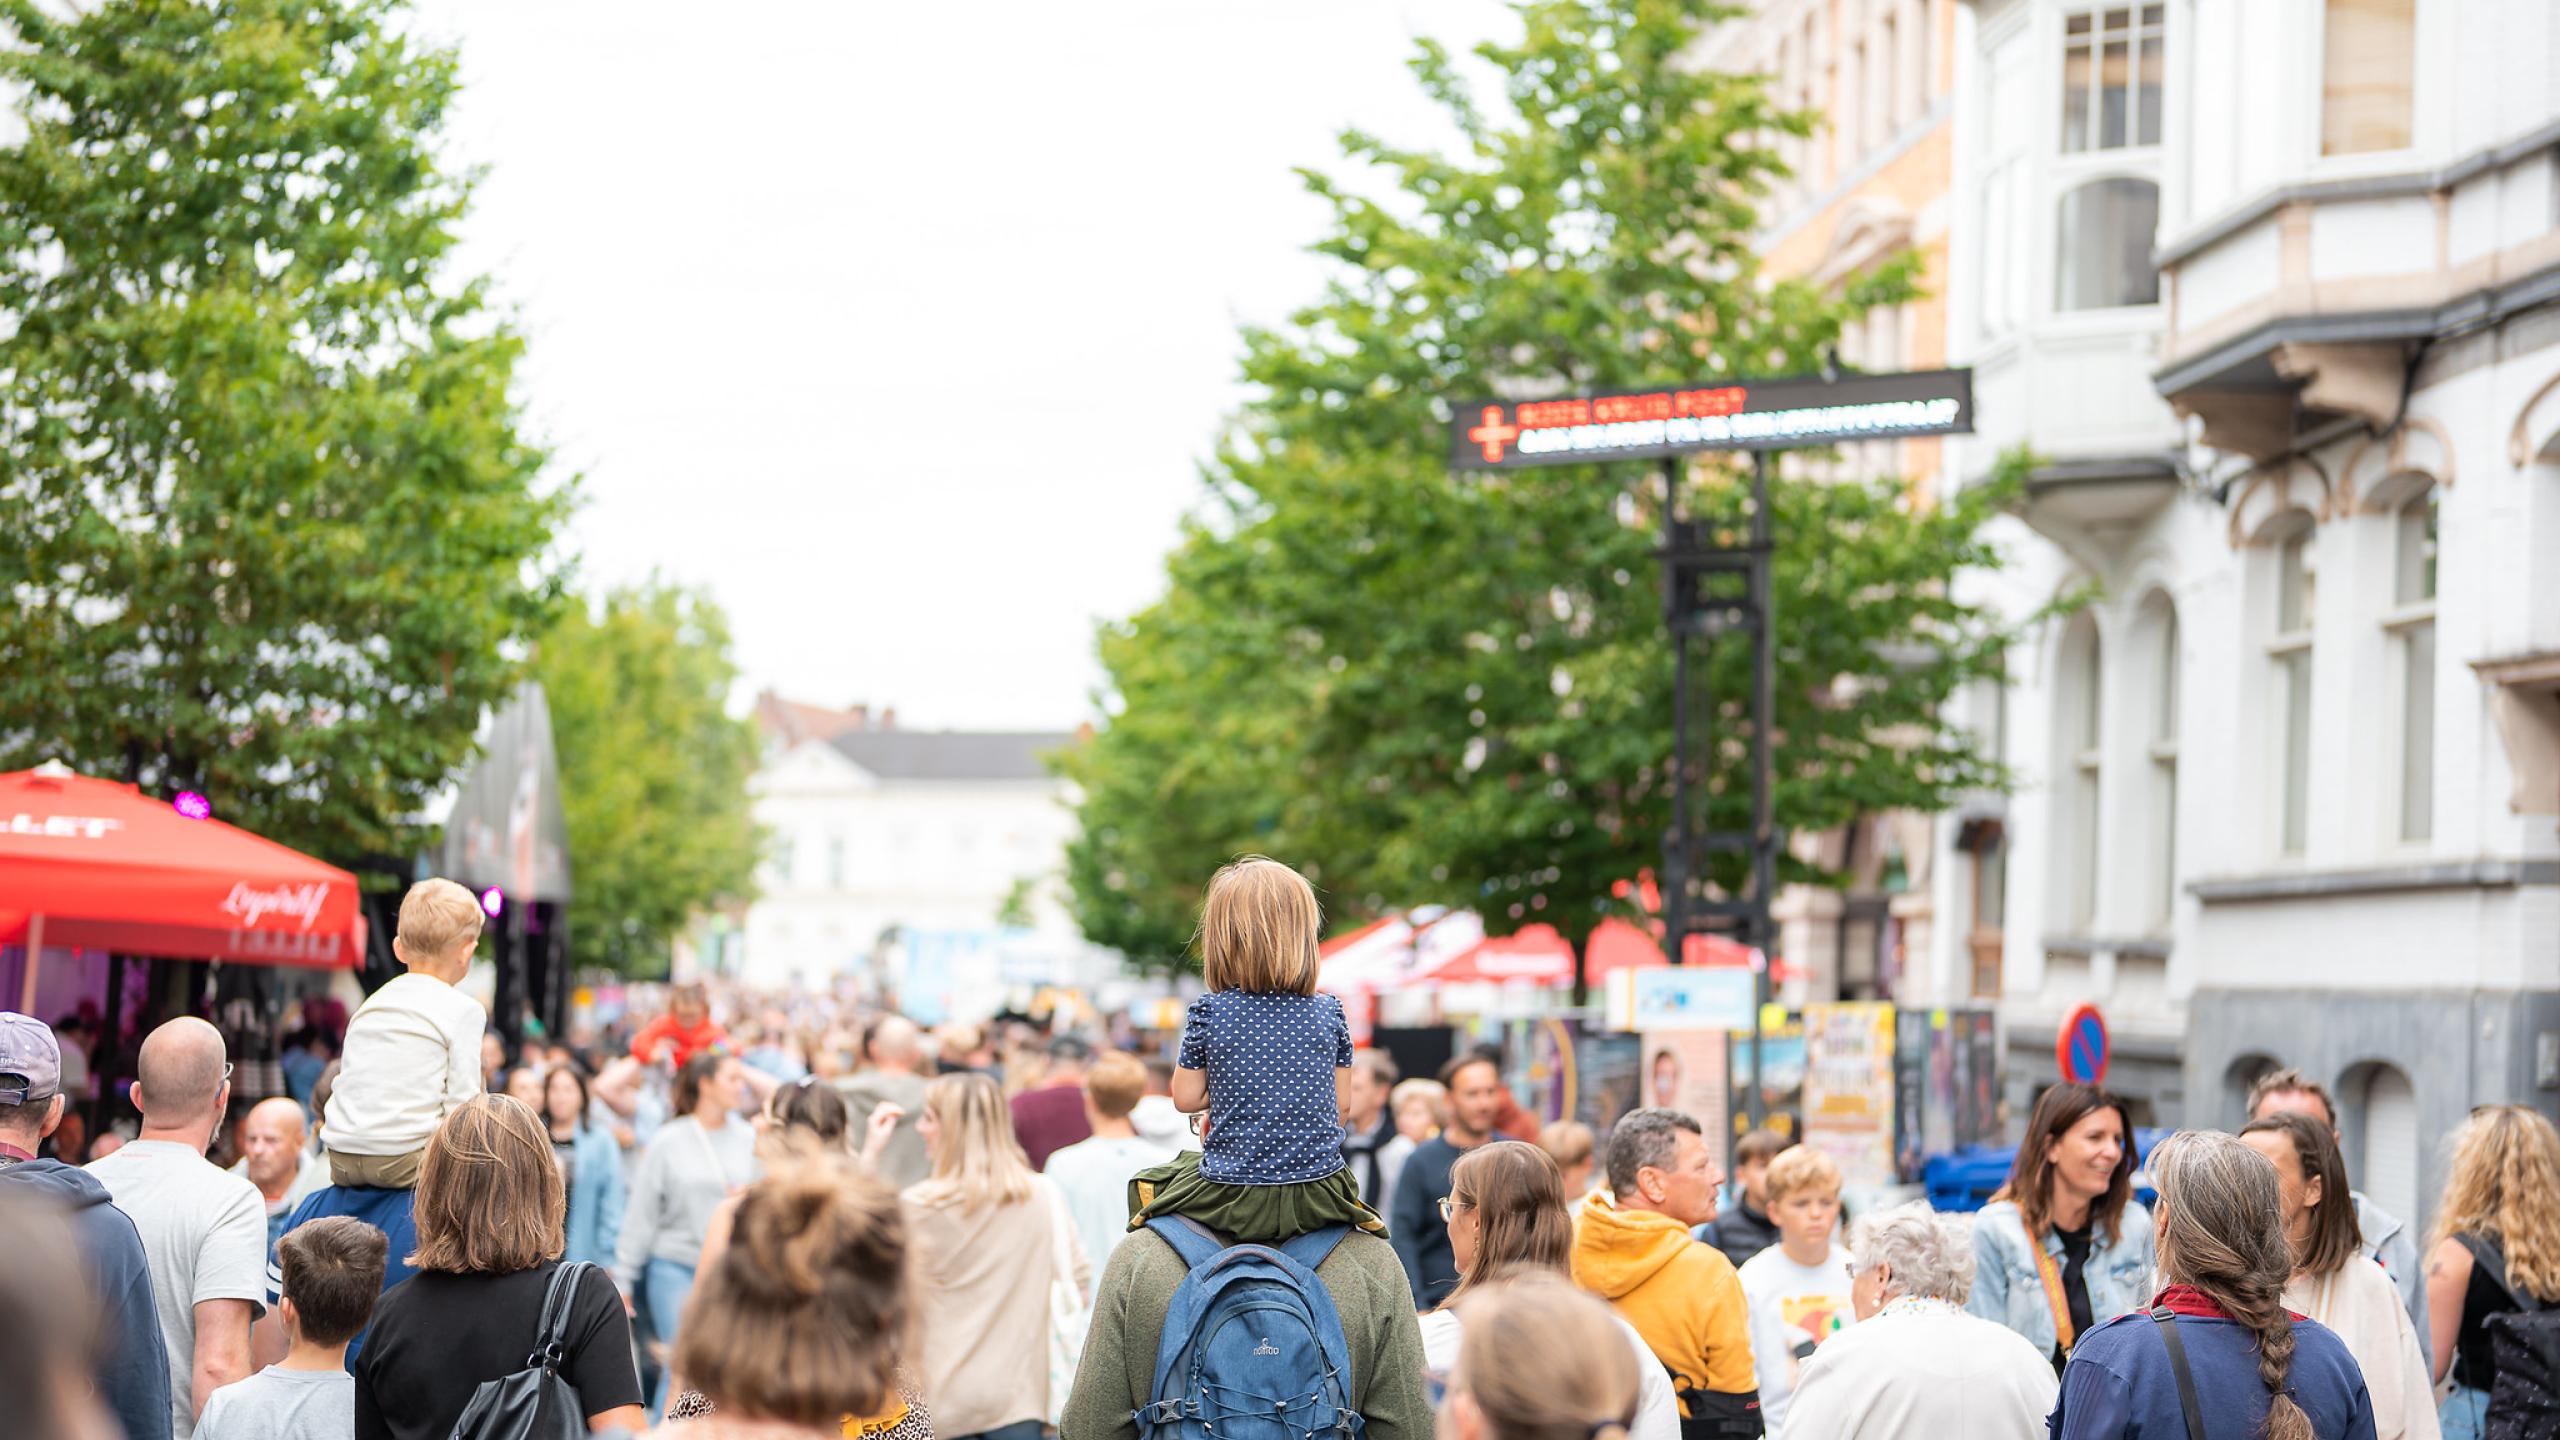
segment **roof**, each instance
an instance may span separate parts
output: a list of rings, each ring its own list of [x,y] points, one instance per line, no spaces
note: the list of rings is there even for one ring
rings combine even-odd
[[[875,721],[867,705],[841,710],[790,700],[768,690],[758,695],[755,713],[756,722],[765,733],[789,747],[810,739],[831,739],[846,731],[866,728],[876,724],[894,724],[894,715]]]
[[[1079,737],[1071,732],[941,732],[877,729],[848,731],[829,738],[832,745],[854,763],[882,779],[932,781],[1027,781],[1051,778],[1042,756],[1071,746]]]

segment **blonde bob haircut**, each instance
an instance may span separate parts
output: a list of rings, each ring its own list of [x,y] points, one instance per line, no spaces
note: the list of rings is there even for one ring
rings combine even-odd
[[[1311,885],[1293,869],[1268,857],[1248,855],[1222,868],[1210,879],[1204,899],[1199,936],[1208,988],[1277,994],[1314,994],[1318,984],[1321,910]]]
[[[1452,1404],[1462,1401],[1478,1410],[1488,1440],[1626,1440],[1641,1396],[1637,1363],[1608,1305],[1549,1269],[1516,1271],[1475,1291],[1457,1309],[1462,1323],[1458,1362],[1449,1387]]]
[[[915,1192],[919,1200],[973,1211],[1028,1201],[1033,1193],[1031,1168],[1014,1130],[1010,1111],[1000,1086],[989,1076],[971,1073],[941,1076],[928,1084],[923,1105],[938,1127],[932,1174]]]
[[[405,1262],[419,1270],[466,1274],[510,1274],[532,1268],[563,1253],[565,1193],[552,1141],[533,1111],[511,1095],[489,1094],[473,1097],[448,1114],[426,1146],[413,1203],[417,1248]]]

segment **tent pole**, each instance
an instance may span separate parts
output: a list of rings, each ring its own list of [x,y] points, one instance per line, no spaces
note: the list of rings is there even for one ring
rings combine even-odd
[[[19,1012],[32,1016],[35,1012],[36,987],[42,958],[44,915],[39,912],[30,916],[25,962],[23,971]]]

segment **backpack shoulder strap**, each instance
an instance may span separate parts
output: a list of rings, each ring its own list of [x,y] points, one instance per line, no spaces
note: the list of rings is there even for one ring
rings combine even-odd
[[[1348,1238],[1349,1226],[1334,1225],[1293,1237],[1273,1247],[1314,1274]]]
[[[2149,1311],[2162,1337],[2172,1364],[2187,1433],[2190,1440],[2208,1440],[2202,1417],[2199,1398],[2173,1312],[2164,1305]]]
[[[2518,1289],[2509,1278],[2501,1245],[2487,1237],[2465,1232],[2454,1237],[2472,1254],[2477,1265],[2485,1267],[2490,1277],[2519,1309],[2529,1311],[2542,1310],[2545,1302]]]
[[[1196,1269],[1222,1253],[1227,1248],[1201,1228],[1181,1217],[1173,1216],[1157,1216],[1148,1221],[1146,1228],[1161,1239],[1176,1252],[1188,1269]]]

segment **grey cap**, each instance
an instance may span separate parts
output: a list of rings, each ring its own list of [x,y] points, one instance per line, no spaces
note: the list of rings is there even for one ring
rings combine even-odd
[[[47,1100],[61,1092],[61,1062],[59,1045],[50,1026],[32,1017],[14,1012],[0,1012],[0,1104],[23,1105]]]

